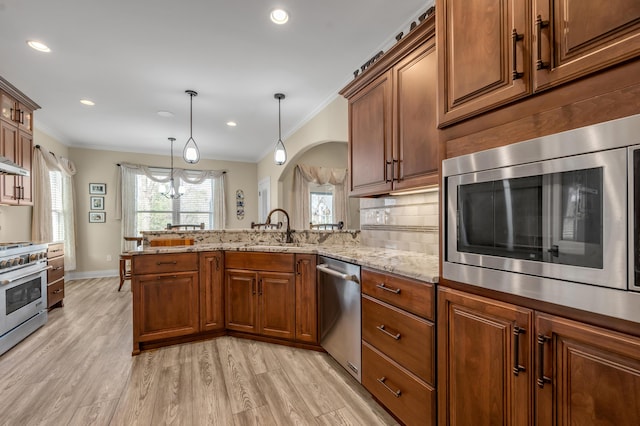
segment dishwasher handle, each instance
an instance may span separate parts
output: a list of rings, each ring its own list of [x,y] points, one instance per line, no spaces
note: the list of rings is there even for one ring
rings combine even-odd
[[[340,271],[335,270],[331,268],[326,264],[318,264],[316,266],[317,270],[330,275],[340,278],[344,280],[351,281],[358,283],[360,282],[357,276],[344,273]]]

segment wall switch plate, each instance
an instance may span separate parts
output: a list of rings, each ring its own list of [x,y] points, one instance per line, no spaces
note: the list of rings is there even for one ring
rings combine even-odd
[[[111,255],[107,255],[106,257],[106,261],[110,261],[108,262],[112,261],[112,257]]]

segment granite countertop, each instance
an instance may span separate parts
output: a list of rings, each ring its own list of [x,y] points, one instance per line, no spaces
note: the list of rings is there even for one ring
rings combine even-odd
[[[205,243],[186,246],[169,246],[145,247],[129,252],[134,255],[168,253],[198,252],[219,250],[230,251],[249,251],[317,254],[356,264],[361,266],[384,271],[431,283],[438,283],[439,265],[438,256],[414,252],[357,245],[292,244],[258,244],[237,242],[239,243]]]

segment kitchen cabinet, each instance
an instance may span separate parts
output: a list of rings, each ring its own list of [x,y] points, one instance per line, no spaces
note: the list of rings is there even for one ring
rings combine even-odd
[[[199,298],[198,253],[173,253],[169,254],[139,255],[132,258],[133,322],[133,354],[139,353],[141,343],[186,336],[199,332]]]
[[[235,252],[225,254],[226,310],[226,329],[288,340],[293,340],[295,336],[295,290],[294,255],[281,253]]]
[[[319,345],[318,332],[318,296],[316,266],[318,257],[314,254],[295,254],[296,271],[295,282],[295,338],[297,341]]]
[[[216,251],[214,252],[204,252],[199,254],[199,269],[200,293],[199,297],[200,303],[200,331],[219,331],[225,329],[224,314],[224,274],[223,251]]]
[[[47,252],[47,265],[49,268],[47,271],[47,308],[51,309],[64,306],[64,259],[64,242],[56,242],[48,245]]]
[[[636,425],[640,416],[640,338],[635,337],[479,296],[439,286],[438,309],[439,425],[491,424],[540,425],[599,424]]]
[[[524,308],[440,287],[438,294],[438,343],[439,425],[479,425],[498,424],[527,425],[531,424],[533,404],[532,383],[533,311]]]
[[[621,0],[611,4],[592,0],[537,0],[530,2],[523,0],[482,0],[471,2],[460,0],[437,0],[438,20],[437,40],[439,63],[439,123],[441,127],[501,106],[551,87],[574,80],[638,56],[640,52],[640,4],[635,0]]]
[[[33,135],[33,111],[40,107],[5,80],[0,77],[0,154],[30,172],[32,165]],[[32,190],[32,177],[24,176],[1,175],[0,180],[0,203],[12,205],[33,205]]]
[[[634,426],[640,423],[640,339],[619,333],[554,316],[536,312],[536,364],[538,369],[535,376],[536,402],[536,425],[572,425],[604,424],[620,426]]]
[[[434,313],[435,296],[433,284],[363,268],[361,275],[362,286],[362,383],[380,402],[405,424],[435,424],[436,418],[435,336]]]
[[[364,73],[340,91],[349,101],[349,144],[350,196],[372,196],[386,194],[395,190],[403,190],[437,184],[438,166],[437,102],[436,87],[437,56],[435,50],[434,15],[426,19],[393,47]]]

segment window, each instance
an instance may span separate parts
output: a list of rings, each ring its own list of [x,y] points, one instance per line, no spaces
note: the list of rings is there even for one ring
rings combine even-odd
[[[51,206],[52,220],[52,235],[53,241],[63,241],[65,236],[64,223],[63,194],[63,184],[62,173],[59,171],[50,171],[49,175],[51,187],[51,198],[52,202]]]
[[[189,183],[177,177],[175,182],[177,186],[184,190],[184,195],[177,199],[169,199],[161,193],[166,184],[156,182],[140,173],[136,178],[135,211],[135,222],[137,230],[158,230],[165,229],[168,224],[196,224],[205,223],[205,228],[214,229],[213,204],[215,193],[214,178],[209,178],[198,184]]]
[[[334,200],[333,185],[327,185],[321,186],[312,184],[310,187],[310,222],[316,224],[335,223],[335,209]]]

